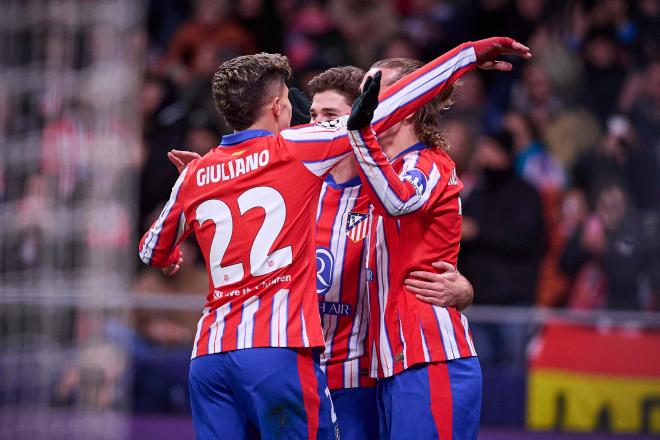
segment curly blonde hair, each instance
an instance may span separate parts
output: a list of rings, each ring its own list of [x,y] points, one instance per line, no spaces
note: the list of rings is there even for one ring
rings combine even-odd
[[[447,151],[450,145],[444,135],[444,130],[441,126],[440,121],[442,114],[450,108],[454,104],[453,94],[456,88],[461,85],[457,82],[456,81],[441,93],[415,112],[414,130],[416,135],[422,143],[428,146],[437,148]],[[411,73],[425,65],[420,61],[406,58],[389,58],[374,63],[370,68],[388,68],[396,71],[395,80],[397,80],[410,73]]]

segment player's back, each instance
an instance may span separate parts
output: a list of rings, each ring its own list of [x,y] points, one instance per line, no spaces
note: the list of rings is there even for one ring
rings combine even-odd
[[[281,138],[265,131],[248,130],[223,137],[221,145],[189,165],[181,189],[185,225],[194,230],[205,260],[209,277],[209,293],[203,317],[199,320],[193,356],[251,347],[306,347],[323,345],[315,288],[315,255],[314,226],[319,191],[322,182],[290,154]]]

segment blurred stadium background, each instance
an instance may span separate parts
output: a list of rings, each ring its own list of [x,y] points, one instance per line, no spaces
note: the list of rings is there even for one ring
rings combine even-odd
[[[468,312],[485,376],[481,439],[647,438],[660,433],[660,0],[337,0],[315,1],[289,0],[5,0],[0,3],[0,218],[0,438],[193,439],[187,390],[187,367],[193,333],[206,288],[206,274],[193,245],[186,246],[187,264],[173,280],[139,266],[136,241],[165,202],[177,173],[164,154],[173,146],[206,153],[228,129],[216,114],[210,95],[210,78],[220,61],[239,55],[262,51],[286,53],[295,69],[295,83],[303,88],[312,75],[332,66],[350,64],[366,67],[379,58],[402,56],[428,60],[463,41],[504,34],[529,44],[536,57],[510,74],[473,72],[464,78],[453,109],[445,115],[446,134],[463,181],[466,229],[459,267],[476,286],[475,304]],[[493,150],[510,158],[514,172],[493,172]]]

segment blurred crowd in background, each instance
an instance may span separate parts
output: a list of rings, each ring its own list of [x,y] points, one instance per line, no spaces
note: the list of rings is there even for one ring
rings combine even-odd
[[[108,142],[107,133],[112,133],[116,142],[132,142],[132,155],[108,160],[127,162],[131,171],[125,178],[139,189],[137,220],[132,224],[131,213],[108,207],[97,220],[98,229],[107,224],[116,228],[112,243],[93,243],[94,233],[71,242],[72,250],[89,244],[132,249],[166,202],[178,172],[165,155],[172,147],[206,154],[229,129],[218,114],[211,96],[211,78],[220,63],[236,56],[265,51],[287,54],[295,73],[291,83],[304,90],[313,76],[333,66],[350,65],[368,68],[376,59],[406,57],[428,61],[462,42],[492,36],[510,36],[529,46],[535,55],[531,62],[514,62],[513,73],[473,72],[463,77],[452,107],[443,117],[447,138],[463,184],[463,237],[459,268],[475,286],[475,304],[520,306],[533,305],[579,309],[658,310],[660,302],[660,0],[595,0],[573,1],[526,0],[150,0],[144,35],[136,35],[128,54],[146,52],[146,64],[137,100],[143,138],[136,140],[123,137],[122,126],[136,121],[117,121],[104,128],[104,140],[84,128],[88,100],[106,99],[100,84],[79,85],[81,98],[63,115],[57,99],[39,98],[39,121],[18,121],[0,87],[0,139],[10,136],[26,126],[44,128],[30,148],[41,148],[42,160],[20,169],[25,174],[16,179],[17,168],[0,167],[0,197],[18,203],[17,231],[3,243],[3,265],[17,271],[39,264],[39,238],[53,225],[43,213],[55,201],[75,201],[76,195],[89,189],[90,170],[58,159],[64,154],[81,154],[79,163],[85,165],[84,149],[70,146]],[[132,347],[136,380],[136,409],[161,410],[185,407],[185,370],[198,313],[152,312],[137,315],[135,328],[109,329]],[[154,270],[139,269],[135,251],[135,292],[206,294],[207,278],[202,259],[190,241],[184,244],[185,263],[177,276],[169,279]],[[85,52],[94,57],[104,56],[106,37],[102,28],[93,30]],[[56,64],[67,48],[56,39],[49,43],[46,59]],[[57,262],[74,265],[75,252],[64,249]],[[182,362],[170,363],[173,355]]]
[[[477,0],[471,1],[397,0],[271,1],[159,0],[150,7],[148,64],[140,99],[144,128],[144,164],[142,169],[140,211],[143,231],[163,203],[178,172],[167,160],[166,151],[177,146],[205,154],[228,129],[216,112],[209,90],[211,78],[220,61],[257,51],[280,52],[288,56],[295,71],[293,83],[304,90],[308,80],[325,69],[340,65],[356,65],[366,69],[379,58],[406,57],[427,61],[466,40],[507,34],[533,48],[534,60],[515,64],[514,73],[473,72],[463,78],[454,106],[444,116],[447,137],[463,183],[464,229],[459,268],[475,285],[475,304],[532,305],[581,308],[656,309],[660,277],[659,207],[660,199],[660,3],[656,0],[605,0],[576,2],[533,0]],[[180,288],[190,290],[188,282]]]

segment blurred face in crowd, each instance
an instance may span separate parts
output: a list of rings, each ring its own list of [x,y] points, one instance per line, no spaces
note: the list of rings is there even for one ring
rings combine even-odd
[[[404,38],[398,38],[391,41],[386,47],[383,53],[383,58],[387,59],[390,58],[404,58],[415,59],[419,58],[419,57],[415,48],[410,41]]]
[[[311,122],[321,122],[333,120],[351,113],[351,103],[341,94],[336,91],[330,90],[325,91],[314,94],[310,110],[311,116]]]
[[[480,108],[484,103],[485,100],[484,85],[480,77],[472,72],[465,75],[459,80],[462,85],[455,95],[455,108],[461,110],[468,111]]]
[[[459,120],[449,120],[445,123],[446,137],[450,146],[448,153],[457,165],[458,172],[461,173],[466,167],[470,157],[472,143],[470,130],[467,124]]]
[[[140,92],[139,99],[139,107],[142,114],[146,116],[153,114],[159,107],[165,95],[164,87],[156,81],[151,80],[144,83]]]
[[[598,198],[596,208],[596,212],[606,229],[613,230],[620,224],[624,217],[626,212],[626,199],[625,194],[621,187],[617,186],[612,186],[603,190],[602,190]]]
[[[504,125],[511,133],[513,137],[513,147],[516,152],[522,151],[525,148],[534,140],[534,134],[531,126],[531,122],[527,120],[521,113],[513,112],[508,112],[504,118]]]
[[[257,17],[261,11],[263,7],[263,0],[240,0],[238,3],[238,11],[242,17],[253,18]]]
[[[551,85],[547,74],[539,65],[529,65],[525,70],[523,79],[526,90],[533,102],[538,103],[544,103],[551,97]]]
[[[512,160],[510,154],[504,150],[504,148],[494,139],[490,137],[483,137],[478,141],[475,153],[475,159],[480,167],[485,170],[502,171],[510,169],[512,164]]]
[[[586,60],[598,69],[606,69],[614,65],[617,60],[617,47],[612,39],[604,37],[597,37],[588,43],[585,49]]]
[[[650,17],[654,17],[660,15],[660,2],[656,0],[640,0],[637,5],[641,12],[646,15]]]
[[[565,196],[561,204],[561,215],[562,227],[565,228],[566,234],[569,235],[574,231],[576,227],[582,223],[589,213],[587,202],[583,192],[579,190],[569,190]]]
[[[185,140],[185,144],[190,150],[202,155],[204,155],[210,151],[217,143],[217,135],[208,129],[201,127],[190,129],[190,131],[186,134]]]
[[[195,19],[199,22],[208,25],[214,25],[221,19],[222,19],[227,6],[225,0],[197,0],[195,7]]]
[[[653,62],[649,67],[647,73],[646,84],[647,94],[660,106],[660,62]]]
[[[544,10],[545,4],[545,0],[516,0],[516,8],[521,17],[522,17],[528,21],[535,21],[541,19],[542,14]]]

